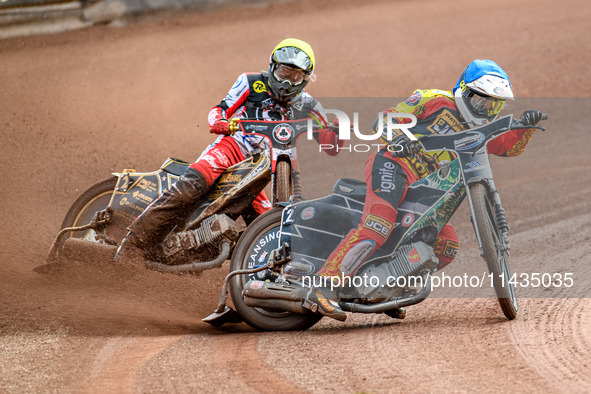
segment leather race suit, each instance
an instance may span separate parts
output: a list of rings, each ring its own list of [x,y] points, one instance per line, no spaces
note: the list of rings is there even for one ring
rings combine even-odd
[[[260,73],[244,73],[240,75],[224,99],[209,112],[208,120],[210,128],[218,119],[252,119],[276,121],[299,119],[303,119],[309,116],[321,117],[323,123],[327,121],[321,104],[305,91],[299,94],[293,98],[289,107],[284,106],[273,99],[268,90],[267,72]],[[253,151],[258,149],[263,150],[271,148],[269,142],[266,138],[259,135],[245,135],[240,131],[232,135],[220,135],[214,143],[210,144],[191,167],[201,173],[205,178],[209,187],[218,178],[225,169],[251,156]],[[253,207],[258,214],[262,213],[271,208],[271,204],[263,191],[253,202]],[[331,143],[336,146],[336,133],[327,130],[323,130],[315,136],[320,143]],[[327,152],[330,156],[337,153],[336,149]]]
[[[366,163],[364,172],[367,188],[366,200],[361,221],[357,228],[351,230],[329,257],[319,272],[323,276],[353,275],[374,252],[385,243],[391,232],[396,219],[398,206],[405,196],[409,185],[433,172],[436,168],[428,164],[441,160],[455,160],[455,154],[449,151],[429,152],[422,152],[407,158],[398,157],[384,146],[370,157]],[[451,92],[438,90],[416,90],[407,100],[386,111],[383,116],[389,112],[413,114],[417,119],[417,125],[409,130],[417,137],[433,133],[444,134],[461,132],[467,129],[456,106]],[[487,146],[488,153],[506,157],[516,156],[522,153],[533,134],[533,129],[526,130],[512,130],[489,142]],[[442,228],[433,245],[434,251],[440,262],[438,269],[443,268],[453,260],[459,249],[459,238],[454,228],[448,223]],[[368,225],[373,222],[383,223],[388,233],[378,232]],[[409,138],[399,131],[398,135],[393,137],[393,141],[381,140],[388,145],[400,138]],[[378,128],[379,118],[373,124],[373,132],[382,132]]]
[[[212,185],[225,169],[250,157],[255,149],[266,149],[270,147],[267,140],[261,136],[244,135],[239,132],[232,135],[220,135],[214,143],[208,146],[198,159],[187,170],[171,188],[164,191],[129,227],[132,243],[146,251],[154,259],[160,258],[158,246],[172,229],[186,219],[192,208],[196,207]],[[304,91],[293,98],[290,104],[276,102],[269,93],[266,73],[241,74],[224,99],[209,112],[209,121],[210,129],[217,119],[229,119],[233,117],[241,119],[291,120],[315,117],[319,122],[326,123],[321,105]],[[271,205],[263,190],[244,213],[249,220],[270,209]],[[319,142],[338,146],[336,133],[324,129],[315,135]],[[328,153],[336,155],[336,150]]]

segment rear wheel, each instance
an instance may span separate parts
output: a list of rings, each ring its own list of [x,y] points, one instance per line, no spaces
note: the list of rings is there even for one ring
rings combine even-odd
[[[278,247],[281,220],[282,208],[273,208],[255,220],[242,235],[234,250],[231,263],[231,271],[246,269],[250,269],[257,265],[262,264],[259,260],[263,260],[272,250]],[[263,330],[283,331],[288,330],[304,330],[312,326],[320,320],[322,316],[314,314],[301,314],[290,312],[250,307],[245,304],[242,295],[243,287],[250,279],[254,279],[256,274],[238,275],[233,277],[230,283],[231,296],[235,307],[245,321],[253,327]]]
[[[473,203],[476,224],[481,240],[484,253],[484,258],[493,277],[493,285],[501,308],[506,317],[511,320],[516,317],[518,309],[514,286],[511,282],[511,273],[509,268],[507,252],[503,248],[502,236],[496,220],[496,216],[493,202],[487,189],[483,184],[473,184],[470,188],[470,192]]]
[[[65,217],[62,223],[61,228],[82,226],[90,223],[96,213],[107,208],[113,194],[118,178],[112,177],[103,180],[95,184],[86,190],[72,205]],[[100,242],[94,230],[90,229],[85,231],[69,232],[68,237],[82,238],[91,241]]]
[[[73,227],[79,227],[90,224],[96,213],[105,210],[109,204],[117,182],[117,178],[112,177],[101,181],[92,186],[79,196],[77,200],[73,203],[62,222],[61,229]],[[61,258],[66,240],[70,238],[75,238],[91,242],[105,244],[104,237],[99,236],[93,228],[79,231],[71,231],[61,235],[54,244],[47,259],[48,262],[58,262]]]

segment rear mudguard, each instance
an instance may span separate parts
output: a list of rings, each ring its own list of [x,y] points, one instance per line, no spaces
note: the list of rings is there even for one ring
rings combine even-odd
[[[264,151],[225,170],[212,186],[208,194],[203,202],[192,217],[193,220],[185,227],[191,229],[197,227],[202,220],[216,213],[223,213],[235,219],[243,213],[271,180],[271,160],[269,152]]]
[[[206,218],[216,213],[224,213],[235,219],[249,206],[269,182],[271,178],[271,163],[269,154],[264,152],[228,168],[214,183],[202,203],[190,217],[190,223],[187,228],[196,228]],[[112,214],[110,223],[107,227],[107,235],[114,240],[121,240],[127,232],[127,227],[164,191],[170,188],[188,168],[190,164],[181,160],[168,158],[158,171],[143,173],[132,170],[125,170],[121,173],[114,174],[119,178],[109,205]]]
[[[129,226],[164,190],[168,189],[176,182],[189,166],[189,163],[176,159],[168,158],[158,171],[142,173],[127,169],[120,173],[113,173],[118,177],[118,181],[111,199],[109,206],[111,213],[111,220],[106,230],[109,238],[119,242],[125,235]]]

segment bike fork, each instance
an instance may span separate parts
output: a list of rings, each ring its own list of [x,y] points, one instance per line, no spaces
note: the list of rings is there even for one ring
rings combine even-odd
[[[509,228],[504,209],[501,204],[500,195],[492,179],[487,179],[488,187],[487,187],[493,203],[493,208],[498,228],[501,235],[499,249],[505,252],[509,255],[510,244],[508,234]],[[478,242],[481,257],[484,257],[484,252],[482,244],[481,237],[475,222],[475,215],[469,186],[466,189],[471,215],[470,220],[473,226]]]

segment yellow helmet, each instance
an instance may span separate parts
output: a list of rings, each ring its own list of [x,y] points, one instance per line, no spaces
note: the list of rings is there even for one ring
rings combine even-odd
[[[280,42],[273,50],[270,57],[269,74],[269,86],[272,94],[280,101],[287,101],[302,92],[315,68],[315,59],[313,50],[309,44],[301,40],[293,38],[289,38]]]

